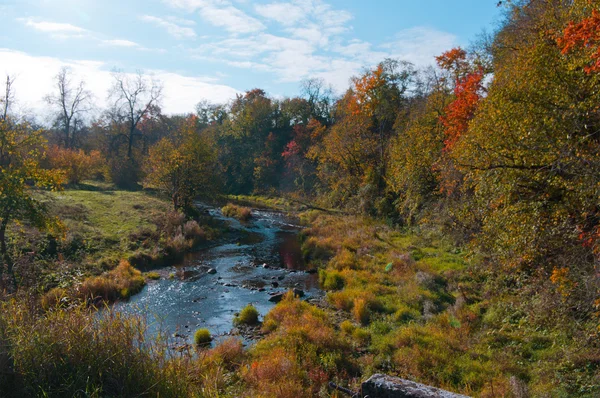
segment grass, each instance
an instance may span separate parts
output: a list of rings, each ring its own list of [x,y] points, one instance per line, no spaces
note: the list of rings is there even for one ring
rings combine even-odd
[[[252,213],[250,208],[237,205],[230,203],[222,208],[222,213],[227,217],[232,217],[237,219],[241,221],[248,221],[252,217]]]
[[[325,214],[312,211],[300,215],[307,228],[302,233],[304,255],[311,264],[320,268],[319,279],[328,294],[319,307],[300,300],[290,293],[265,316],[261,331],[266,336],[246,351],[239,340],[227,340],[213,348],[174,356],[165,352],[163,344],[147,350],[141,320],[120,318],[111,323],[91,324],[89,312],[71,300],[75,294],[66,287],[56,287],[41,298],[42,312],[33,304],[4,303],[0,313],[0,390],[12,370],[23,383],[13,390],[26,395],[71,396],[74,388],[91,396],[118,395],[113,388],[118,388],[122,395],[139,395],[143,384],[156,377],[144,394],[167,396],[218,396],[265,397],[328,396],[327,382],[331,381],[358,390],[360,381],[374,373],[392,374],[464,394],[481,397],[512,396],[564,396],[595,397],[600,390],[600,354],[594,322],[576,324],[549,309],[560,296],[553,296],[551,282],[527,281],[531,286],[527,296],[514,287],[517,282],[509,275],[498,280],[493,269],[471,263],[464,253],[433,234],[394,230],[368,218]],[[84,282],[84,297],[124,298],[144,283],[144,276],[124,262],[119,267]],[[250,304],[235,319],[236,324],[258,325],[258,311]],[[108,374],[98,371],[99,360],[112,362]],[[94,350],[102,351],[98,342],[106,341],[107,349],[96,358]],[[206,329],[198,339],[207,342],[211,335]],[[196,235],[200,226],[188,225],[187,230]],[[116,386],[112,384],[111,377],[120,377]]]
[[[52,289],[42,296],[41,303],[43,309],[48,310],[61,306],[66,299],[71,300],[78,300],[81,302],[98,305],[100,301],[109,302],[113,302],[120,299],[127,299],[131,296],[139,292],[145,285],[145,280],[141,272],[130,265],[128,261],[122,260],[120,264],[114,269],[98,276],[92,276],[83,280],[81,283],[70,287],[69,289],[57,288]]]
[[[106,282],[100,275],[117,267],[122,260],[127,260],[133,267],[146,269],[176,262],[183,257],[184,252],[216,237],[220,227],[207,216],[201,216],[194,220],[187,219],[183,214],[173,211],[169,201],[149,191],[128,191],[116,189],[108,183],[90,182],[46,195],[52,215],[61,218],[66,228],[64,239],[54,239],[26,226],[14,226],[10,232],[11,246],[18,251],[14,257],[27,257],[29,252],[37,254],[28,268],[36,271],[22,276],[22,284],[35,285],[37,290],[46,291],[55,288],[67,289],[86,280],[90,290],[106,290]],[[134,293],[138,288],[125,286],[118,296],[122,298]],[[146,274],[149,279],[156,278],[155,274]]]
[[[62,310],[52,311],[38,317],[27,305],[27,299],[19,303],[12,301],[0,304],[0,358],[10,358],[8,363],[0,362],[0,396],[7,397],[39,396],[58,397],[84,396],[93,397],[116,396],[138,396],[145,395],[167,397],[200,396],[200,390],[194,386],[186,372],[189,367],[188,360],[167,355],[168,345],[163,341],[154,342],[145,340],[145,322],[135,318],[126,318],[116,313],[106,313],[100,317],[81,306],[68,311]]]
[[[199,329],[195,332],[194,337],[194,342],[197,346],[201,347],[205,347],[211,343],[213,339],[208,329]]]
[[[88,255],[88,261],[101,263],[129,257],[138,251],[139,247],[132,243],[130,237],[141,232],[150,235],[156,231],[156,219],[172,210],[169,202],[146,191],[131,191],[117,190],[106,184],[93,183],[94,191],[90,188],[87,190],[69,189],[59,192],[53,193],[52,209],[54,214],[61,218],[68,229],[67,239],[81,244]]]
[[[235,317],[233,321],[235,325],[255,325],[259,323],[259,311],[251,304],[249,304],[241,310],[239,314]]]
[[[226,198],[231,201],[239,204],[243,206],[271,209],[288,212],[292,212],[300,210],[302,206],[294,203],[284,198],[273,196],[242,195],[227,195]]]

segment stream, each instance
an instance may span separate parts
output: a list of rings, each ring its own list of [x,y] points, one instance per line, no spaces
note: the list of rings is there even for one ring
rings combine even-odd
[[[148,327],[148,335],[156,335],[160,332],[177,338],[181,344],[192,344],[193,334],[199,328],[207,328],[217,341],[231,334],[234,315],[249,303],[253,304],[263,317],[275,304],[269,301],[272,295],[296,288],[304,291],[304,299],[317,297],[322,294],[319,288],[317,275],[306,271],[298,237],[301,227],[285,214],[273,211],[253,209],[251,218],[247,223],[223,216],[220,209],[202,206],[212,217],[228,224],[228,231],[213,246],[188,253],[181,263],[156,270],[162,276],[159,280],[149,281],[142,291],[127,301],[115,304],[116,311],[145,317]]]

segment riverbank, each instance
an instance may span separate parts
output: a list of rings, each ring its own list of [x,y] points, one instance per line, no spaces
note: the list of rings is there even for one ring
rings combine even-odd
[[[42,312],[37,301],[23,297],[18,305],[15,301],[3,302],[0,314],[0,385],[17,386],[4,394],[70,396],[83,389],[89,396],[155,394],[163,396],[224,397],[267,397],[336,396],[328,389],[328,381],[357,390],[360,382],[375,373],[385,373],[477,397],[517,396],[594,396],[595,351],[577,349],[586,346],[590,325],[565,324],[525,311],[532,306],[525,296],[497,294],[493,268],[446,242],[436,231],[400,231],[373,219],[310,211],[300,214],[300,221],[306,228],[301,232],[302,254],[309,266],[319,268],[319,285],[328,292],[324,298],[304,301],[289,293],[255,325],[239,327],[260,335],[259,341],[245,349],[239,337],[217,339],[211,347],[181,345],[177,355],[173,355],[172,335],[152,333],[152,320],[109,311],[98,325],[96,315],[85,307],[65,308],[58,306]],[[244,249],[244,242],[234,242],[226,248],[235,254]],[[166,287],[165,296],[174,293]],[[249,234],[248,242],[256,242]]]

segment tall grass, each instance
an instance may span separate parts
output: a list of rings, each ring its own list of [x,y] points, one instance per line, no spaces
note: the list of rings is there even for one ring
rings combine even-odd
[[[168,346],[164,340],[146,341],[146,322],[137,318],[129,318],[113,312],[107,312],[99,316],[84,307],[79,307],[69,310],[53,310],[42,315],[36,313],[35,308],[13,301],[0,304],[0,354],[0,366],[3,358],[9,362],[0,372],[0,396],[13,397],[37,396],[60,397],[117,397],[150,396],[170,397],[199,396],[197,390],[189,380],[188,373],[190,358],[167,356]]]

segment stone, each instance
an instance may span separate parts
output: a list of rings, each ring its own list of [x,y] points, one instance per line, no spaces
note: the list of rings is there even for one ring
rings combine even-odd
[[[269,302],[277,303],[281,302],[284,296],[284,293],[276,293],[269,298]]]
[[[286,278],[285,277],[284,275],[281,275],[276,278],[280,281],[281,281]]]
[[[271,283],[271,285],[273,288],[277,288],[279,287],[279,283],[274,281],[274,282]]]
[[[213,275],[217,273],[217,272],[214,268],[210,268],[207,272],[209,274],[213,274]]]
[[[370,398],[469,398],[465,396],[407,380],[380,374],[375,374],[366,381],[362,383],[362,387],[361,397],[367,396]]]
[[[294,288],[293,291],[294,296],[300,297],[304,297],[305,294],[303,290],[296,288]]]

